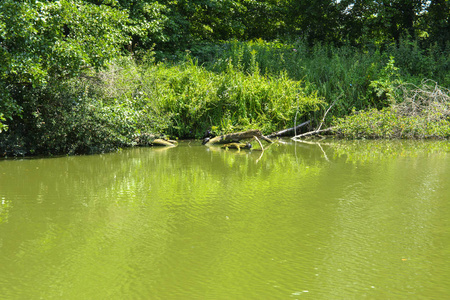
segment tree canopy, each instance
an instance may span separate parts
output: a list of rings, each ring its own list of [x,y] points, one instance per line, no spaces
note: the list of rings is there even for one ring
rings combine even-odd
[[[129,37],[124,29],[129,25],[128,14],[123,10],[116,9],[103,5],[96,5],[80,0],[41,1],[31,0],[27,1],[5,0],[0,3],[0,112],[4,117],[9,118],[15,114],[20,114],[21,107],[16,94],[27,88],[45,85],[51,79],[77,76],[81,71],[87,68],[100,69],[110,60],[118,54],[122,46],[127,43]]]

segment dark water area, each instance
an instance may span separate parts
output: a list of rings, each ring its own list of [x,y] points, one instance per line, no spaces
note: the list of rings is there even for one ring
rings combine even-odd
[[[198,142],[185,141],[175,148],[138,148],[102,155],[13,160],[0,160],[0,294],[2,299],[362,299],[445,299],[450,293],[450,145],[447,141],[404,142],[400,141],[326,141],[321,144],[293,143],[272,145],[264,151],[228,150],[204,147]]]

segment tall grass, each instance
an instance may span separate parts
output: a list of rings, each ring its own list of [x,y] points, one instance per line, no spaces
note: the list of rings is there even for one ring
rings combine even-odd
[[[368,108],[382,108],[390,105],[386,95],[394,86],[404,82],[418,84],[424,79],[433,79],[443,86],[450,87],[450,53],[443,51],[436,47],[432,47],[426,51],[417,46],[417,42],[402,40],[399,45],[393,45],[382,51],[375,48],[363,50],[348,46],[336,47],[329,45],[316,44],[312,47],[308,47],[301,38],[294,42],[289,44],[259,40],[247,42],[230,41],[218,46],[215,58],[205,64],[210,69],[219,73],[224,71],[229,63],[241,71],[251,73],[251,68],[256,63],[264,75],[276,75],[284,72],[293,80],[302,80],[305,84],[305,91],[314,91],[329,104],[337,102],[328,116],[341,117],[350,114],[353,109],[360,110]]]
[[[161,113],[170,117],[170,125],[167,132],[172,135],[184,138],[189,137],[201,137],[207,128],[212,128],[217,134],[221,134],[239,130],[257,128],[267,133],[293,125],[296,112],[300,119],[321,108],[323,101],[313,92],[306,93],[303,82],[289,79],[286,73],[281,73],[277,76],[270,76],[261,74],[259,67],[256,63],[251,66],[252,72],[244,72],[229,62],[223,72],[216,73],[199,66],[190,56],[183,63],[175,65],[159,64],[145,70],[142,76],[143,80],[142,92],[152,96],[147,98],[157,109]]]
[[[332,114],[342,116],[348,114],[354,106],[358,109],[369,106],[372,99],[367,98],[367,91],[371,80],[377,77],[377,73],[383,63],[382,55],[378,53],[368,55],[351,48],[335,48],[331,46],[317,45],[309,49],[301,40],[289,45],[276,42],[269,43],[260,40],[244,43],[235,41],[227,43],[216,59],[208,67],[217,72],[223,72],[229,63],[233,64],[236,68],[245,72],[251,73],[251,66],[257,63],[262,73],[269,76],[284,73],[293,80],[303,81],[306,91],[317,92],[318,96],[324,98],[326,102],[330,104],[338,99],[338,103],[333,109]]]

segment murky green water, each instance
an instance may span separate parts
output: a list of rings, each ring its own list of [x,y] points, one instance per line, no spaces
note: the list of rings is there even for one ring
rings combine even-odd
[[[173,149],[138,148],[105,155],[0,161],[0,298],[5,299],[362,299],[445,299],[450,293],[450,142],[343,142],[319,145],[301,144],[273,145],[264,152],[228,151],[207,148],[197,143],[186,142]]]

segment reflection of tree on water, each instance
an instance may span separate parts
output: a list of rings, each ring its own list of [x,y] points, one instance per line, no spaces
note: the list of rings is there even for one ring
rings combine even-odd
[[[339,140],[330,144],[334,151],[335,155],[339,157],[346,156],[348,161],[357,162],[367,162],[377,160],[393,159],[401,157],[415,157],[435,155],[444,156],[450,151],[450,144],[447,140],[437,141],[430,141],[424,140],[416,141],[394,140],[390,141],[382,140],[352,140],[348,141],[344,140]]]
[[[0,200],[0,224],[4,222],[7,222],[8,218],[8,212],[11,205],[11,201],[5,198],[6,197],[1,197]]]

